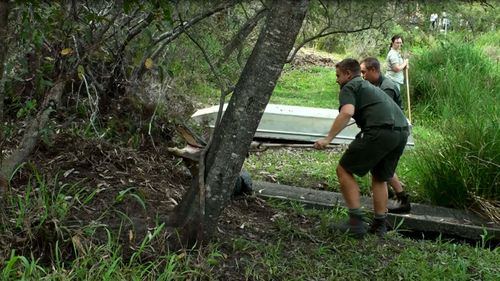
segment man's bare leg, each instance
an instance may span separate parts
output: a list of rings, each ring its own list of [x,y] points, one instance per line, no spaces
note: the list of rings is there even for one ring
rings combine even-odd
[[[387,182],[383,181],[372,175],[372,188],[373,198],[374,214],[374,218],[371,224],[370,230],[369,231],[379,236],[384,236],[387,231],[386,222],[386,216],[388,199],[387,190]]]
[[[363,213],[361,209],[360,194],[359,187],[353,175],[342,167],[343,166],[338,165],[336,169],[341,191],[347,206],[349,209],[349,221],[345,224],[334,224],[332,227],[344,233],[348,233],[355,238],[360,239],[364,236],[367,230],[363,222]]]
[[[342,167],[341,165],[338,165],[336,170],[338,178],[340,185],[340,189],[345,201],[348,208],[351,209],[356,209],[361,207],[360,198],[360,194],[359,187],[353,175]],[[387,193],[386,196],[387,198]]]
[[[389,184],[393,189],[395,193],[399,193],[403,192],[403,188],[401,183],[397,175],[395,173],[394,175],[388,182]]]
[[[403,189],[402,185],[397,175],[395,173],[394,175],[388,182],[392,187],[394,191],[398,201],[398,205],[393,207],[388,208],[389,213],[409,213],[411,210],[411,206],[408,194],[405,193]]]
[[[388,200],[387,186],[386,182],[378,179],[374,176],[372,176],[372,183],[373,201],[374,211],[375,215],[382,215],[386,213]]]

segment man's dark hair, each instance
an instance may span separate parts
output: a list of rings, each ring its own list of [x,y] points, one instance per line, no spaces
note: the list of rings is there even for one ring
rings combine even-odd
[[[376,58],[372,57],[367,57],[361,61],[361,65],[362,64],[364,63],[367,69],[372,70],[374,69],[375,70],[380,73],[380,63]]]
[[[339,62],[335,65],[337,69],[339,69],[344,72],[350,71],[352,74],[353,75],[360,75],[360,65],[358,61],[354,59],[350,58],[348,58]]]

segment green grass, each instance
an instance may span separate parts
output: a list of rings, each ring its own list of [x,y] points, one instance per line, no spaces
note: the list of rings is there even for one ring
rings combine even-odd
[[[272,95],[269,103],[274,104],[281,104],[301,106],[338,109],[338,97],[339,87],[336,83],[335,70],[331,68],[319,67],[303,67],[293,68],[286,66],[279,79]],[[191,88],[198,103],[205,106],[211,106],[219,103],[220,90],[202,83],[192,83]],[[228,103],[230,95],[225,99]]]
[[[272,280],[499,280],[500,270],[497,265],[500,260],[500,249],[491,250],[483,248],[481,243],[474,247],[456,242],[443,240],[433,241],[417,241],[402,237],[396,232],[390,232],[383,240],[370,234],[362,240],[356,240],[330,230],[328,226],[331,222],[345,219],[346,213],[341,209],[322,210],[305,208],[300,203],[284,203],[283,201],[271,200],[267,206],[273,214],[270,222],[265,224],[249,221],[239,235],[214,240],[205,247],[189,249],[143,260],[138,258],[162,229],[162,225],[153,229],[151,236],[146,237],[140,248],[128,259],[122,257],[120,244],[109,234],[108,242],[102,245],[85,245],[86,252],[79,253],[73,261],[56,261],[54,266],[47,266],[34,257],[18,255],[13,251],[4,264],[0,272],[3,280]]]
[[[266,151],[257,153],[252,153],[245,163],[245,169],[251,174],[253,179],[292,185],[299,185],[304,187],[325,188],[331,190],[337,190],[338,183],[335,171],[336,165],[340,157],[339,153],[332,151],[321,151],[310,149],[297,150],[283,149],[270,149]]]
[[[229,248],[231,252],[225,254],[231,259],[233,253],[244,252],[245,258],[240,259],[239,266],[244,269],[246,280],[395,280],[494,280],[500,276],[500,270],[495,266],[500,259],[499,249],[491,251],[443,240],[434,241],[417,241],[403,238],[395,232],[389,232],[385,239],[381,240],[373,236],[368,236],[362,241],[354,240],[343,235],[336,235],[329,230],[328,223],[345,218],[345,213],[338,210],[327,210],[307,209],[296,203],[282,203],[278,201],[270,201],[278,213],[275,220],[276,235],[279,242],[258,241],[242,238],[235,238],[231,241],[223,241],[221,248]]]
[[[271,98],[270,103],[312,107],[329,108],[338,109],[338,96],[339,88],[336,82],[335,72],[333,68],[316,67],[295,68],[297,69],[286,68],[283,72],[279,80]]]
[[[247,251],[254,254],[243,260],[239,265],[244,271],[245,280],[470,280],[476,278],[483,280],[494,280],[499,277],[499,272],[495,272],[495,262],[483,263],[484,257],[479,258],[477,253],[472,250],[468,250],[466,246],[446,245],[435,247],[430,242],[412,243],[402,251],[401,246],[384,243],[380,244],[377,239],[371,238],[361,242],[323,236],[322,242],[298,243],[289,237],[284,237],[280,243],[276,244],[262,243],[244,240],[239,242],[245,246]],[[489,257],[498,259],[498,254],[493,254]],[[442,250],[446,247],[453,248],[448,251]],[[287,258],[277,258],[277,256],[284,256]],[[455,257],[450,259],[450,254]]]
[[[173,253],[157,257],[153,260],[147,261],[138,261],[133,258],[141,254],[142,248],[136,251],[130,260],[125,260],[122,256],[122,250],[118,243],[110,236],[108,243],[101,245],[92,245],[86,248],[86,252],[79,253],[74,260],[70,262],[58,259],[56,254],[54,254],[54,266],[48,266],[32,256],[30,257],[19,255],[14,251],[1,269],[0,274],[2,280],[109,280],[186,280],[187,276],[194,276],[189,269],[192,257]],[[147,238],[142,245],[147,245],[160,228],[156,228],[150,239]],[[53,250],[57,254],[57,247]]]

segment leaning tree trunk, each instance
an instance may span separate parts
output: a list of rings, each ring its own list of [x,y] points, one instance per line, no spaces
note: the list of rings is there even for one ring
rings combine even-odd
[[[4,97],[5,99],[4,88],[5,83],[4,80],[4,70],[5,62],[7,55],[7,48],[8,24],[9,4],[9,0],[0,0],[0,167],[2,166],[3,158],[3,147],[5,135],[4,134]],[[7,178],[0,172],[0,196],[7,189],[8,183]]]
[[[7,50],[8,23],[9,5],[8,0],[0,0],[0,119],[3,123],[3,115],[4,93],[4,83],[3,78],[5,61],[7,56]]]
[[[243,70],[221,122],[215,129],[213,138],[200,169],[204,169],[204,186],[199,186],[197,178],[193,180],[193,184],[175,211],[172,223],[179,228],[180,237],[184,243],[202,242],[208,240],[213,234],[222,211],[229,203],[234,185],[241,169],[250,145],[264,111],[299,31],[307,10],[308,0],[285,0],[272,2],[264,28],[261,32],[252,53]]]

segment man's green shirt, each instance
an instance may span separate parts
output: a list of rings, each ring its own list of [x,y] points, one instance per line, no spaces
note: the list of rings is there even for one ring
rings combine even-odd
[[[383,76],[385,75],[380,74],[379,80],[377,81],[375,85],[379,87],[381,89],[394,100],[395,103],[403,110],[401,97],[400,92],[395,83],[390,78]]]
[[[341,87],[339,95],[339,111],[343,105],[350,104],[354,105],[355,111],[353,117],[357,124],[362,130],[374,127],[389,126],[400,127],[404,127],[408,126],[406,118],[399,107],[384,91],[358,76],[357,76]]]

